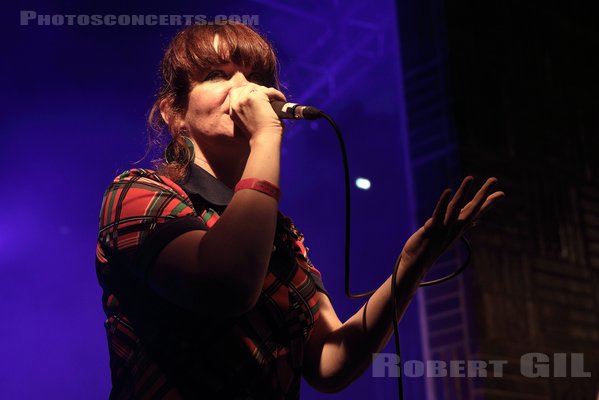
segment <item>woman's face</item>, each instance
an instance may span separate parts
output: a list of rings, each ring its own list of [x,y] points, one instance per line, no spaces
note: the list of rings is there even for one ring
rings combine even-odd
[[[220,65],[216,65],[200,74],[196,79],[189,94],[187,110],[183,120],[184,126],[197,141],[202,142],[209,140],[226,141],[237,140],[247,142],[247,136],[239,129],[235,125],[229,114],[230,110],[229,99],[231,89],[246,85],[249,81],[259,84],[264,80],[260,73],[249,68],[230,63]],[[215,36],[214,47],[218,50],[218,36]]]

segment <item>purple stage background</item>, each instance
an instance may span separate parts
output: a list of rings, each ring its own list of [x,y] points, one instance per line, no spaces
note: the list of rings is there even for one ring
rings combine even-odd
[[[5,117],[0,164],[4,187],[0,203],[0,253],[2,278],[0,282],[2,326],[0,337],[0,399],[106,399],[110,388],[107,347],[104,334],[101,292],[95,277],[94,256],[98,214],[103,191],[113,177],[144,155],[146,143],[145,118],[157,86],[156,71],[165,45],[179,26],[38,26],[36,20],[20,26],[20,10],[29,10],[41,14],[149,14],[252,15],[259,29],[275,44],[281,61],[282,79],[290,100],[322,107],[339,123],[348,146],[352,181],[361,176],[370,179],[373,187],[366,192],[353,187],[352,287],[355,292],[373,289],[391,273],[395,258],[414,225],[412,177],[407,151],[396,11],[392,0],[295,2],[235,1],[222,5],[194,2],[130,2],[126,5],[106,2],[91,7],[73,2],[21,2],[4,12],[3,108]],[[333,131],[325,122],[299,122],[289,125],[284,143],[281,210],[293,217],[306,236],[313,261],[321,271],[340,318],[345,320],[362,306],[363,302],[346,300],[343,291],[343,178],[340,154]],[[341,394],[321,395],[303,383],[303,399],[384,399],[397,395],[395,378],[371,378],[371,370]],[[403,355],[407,359],[421,358],[421,344],[415,310],[413,306],[401,326]],[[416,379],[405,380],[406,398],[423,398],[423,384]]]

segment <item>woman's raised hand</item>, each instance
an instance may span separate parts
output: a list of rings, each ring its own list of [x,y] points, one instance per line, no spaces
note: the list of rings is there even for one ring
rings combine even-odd
[[[474,179],[469,175],[462,182],[459,188],[452,198],[450,189],[446,189],[441,195],[431,218],[408,239],[402,251],[402,263],[409,267],[418,265],[427,269],[462,235],[469,229],[505,195],[500,191],[491,192],[498,179],[492,177],[487,180],[471,199],[468,195]]]

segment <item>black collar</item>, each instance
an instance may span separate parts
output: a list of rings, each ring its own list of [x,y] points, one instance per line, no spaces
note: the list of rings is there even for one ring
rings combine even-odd
[[[199,166],[192,163],[186,182],[180,186],[189,194],[199,195],[208,202],[217,206],[227,206],[231,200],[233,195],[233,190]]]

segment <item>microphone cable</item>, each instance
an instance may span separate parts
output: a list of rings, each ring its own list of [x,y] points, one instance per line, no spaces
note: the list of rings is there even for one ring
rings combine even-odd
[[[346,148],[340,129],[331,117],[322,111],[312,107],[298,106],[293,104],[294,108],[302,108],[309,111],[309,115],[290,117],[296,119],[300,118],[311,119],[325,118],[333,128],[338,140],[343,163],[345,192],[345,236],[344,255],[345,277],[344,283],[345,295],[351,299],[358,299],[370,296],[377,290],[360,293],[351,293],[350,286],[350,256],[351,218],[350,179],[348,159]],[[391,295],[393,303],[393,317],[394,339],[396,351],[398,358],[398,374],[397,379],[399,400],[403,400],[403,390],[400,342],[398,326],[399,323],[397,314],[398,310],[396,287],[397,272],[401,261],[401,252],[396,260],[393,270],[391,291]],[[442,283],[451,279],[462,273],[469,263],[471,258],[471,246],[468,240],[463,236],[459,237],[466,247],[466,258],[459,268],[450,274],[441,278],[422,282],[418,286],[424,287]]]

